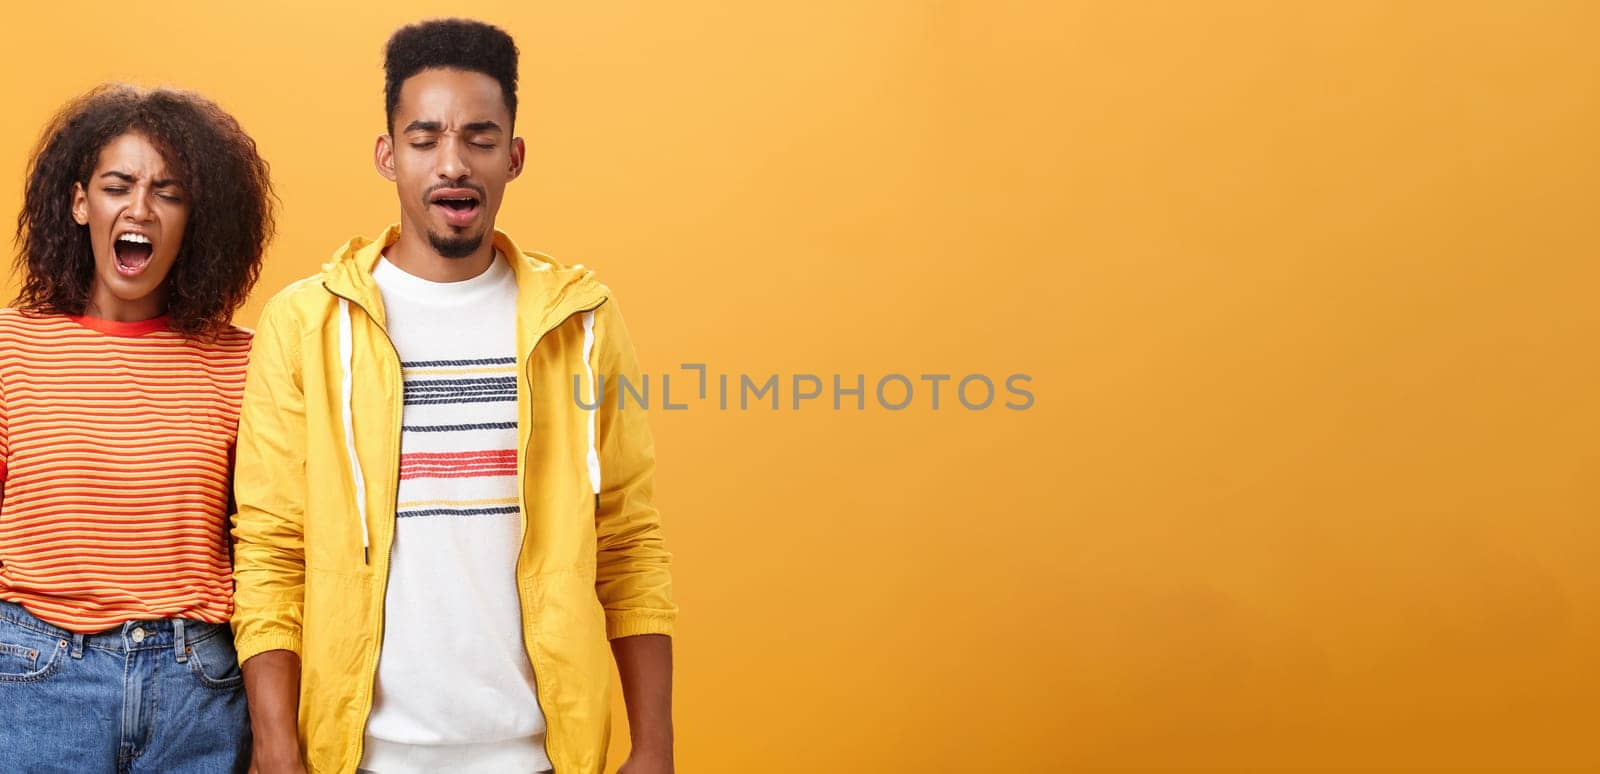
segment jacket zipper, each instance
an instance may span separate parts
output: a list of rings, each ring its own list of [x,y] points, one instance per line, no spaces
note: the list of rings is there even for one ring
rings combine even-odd
[[[526,505],[526,463],[534,438],[535,427],[532,403],[533,398],[532,359],[538,345],[548,333],[564,324],[575,315],[595,311],[609,299],[602,297],[591,306],[576,310],[563,316],[559,321],[542,331],[531,346],[521,369],[522,375],[526,382],[530,400],[529,413],[529,434],[522,450],[522,468],[519,472],[518,500],[521,517],[521,530],[518,544],[519,548],[518,563],[520,564],[527,531],[529,514]],[[529,665],[534,674],[537,700],[540,704],[540,712],[546,723],[546,738],[545,749],[551,765],[551,774],[558,774],[561,768],[556,766],[555,756],[551,755],[549,741],[552,736],[553,720],[544,710],[546,703],[541,695],[547,684],[540,678],[531,647],[525,641],[525,646],[528,650]],[[517,586],[520,610],[523,606],[521,582]],[[527,622],[524,622],[524,639],[526,640]]]
[[[379,604],[377,613],[379,620],[378,652],[374,654],[366,683],[367,693],[363,700],[362,719],[363,726],[356,739],[355,765],[358,765],[364,750],[364,725],[370,714],[378,659],[386,628],[385,609],[389,571],[392,566],[395,526],[391,522],[386,564],[383,579],[383,604]],[[393,476],[392,499],[398,497],[400,433],[403,422],[403,398],[404,390],[398,349],[384,326],[377,326],[393,353],[400,399],[396,403],[393,420],[395,431],[392,436],[391,451]],[[356,306],[372,321],[376,319],[365,305],[356,300],[335,292],[324,283],[323,287],[331,294]],[[387,512],[394,513],[396,503],[392,501]],[[352,341],[352,362],[354,357],[354,346]],[[344,364],[348,369],[351,364]]]

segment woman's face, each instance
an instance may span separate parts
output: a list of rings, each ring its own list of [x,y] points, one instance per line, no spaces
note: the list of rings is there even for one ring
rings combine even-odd
[[[75,184],[72,206],[74,219],[89,230],[96,269],[86,312],[88,316],[119,321],[140,321],[161,315],[165,304],[164,282],[181,246],[189,212],[188,193],[169,171],[163,156],[143,134],[128,132],[113,139],[102,148],[87,185]]]

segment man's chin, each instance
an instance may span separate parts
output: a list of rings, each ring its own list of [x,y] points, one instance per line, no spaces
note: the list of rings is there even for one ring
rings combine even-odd
[[[486,234],[486,230],[481,230],[473,234],[456,235],[452,234],[442,234],[430,229],[427,235],[430,245],[434,251],[442,257],[454,259],[467,257],[477,252],[483,244]]]

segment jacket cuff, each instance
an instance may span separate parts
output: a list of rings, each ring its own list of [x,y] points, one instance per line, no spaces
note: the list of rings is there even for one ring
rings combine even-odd
[[[301,649],[301,639],[298,633],[280,632],[269,632],[240,636],[235,638],[238,663],[242,664],[254,656],[270,650],[284,650],[292,652],[299,656]]]
[[[607,639],[612,640],[632,636],[651,634],[672,635],[676,618],[676,612],[650,611],[624,612],[613,613],[608,611],[606,617]]]

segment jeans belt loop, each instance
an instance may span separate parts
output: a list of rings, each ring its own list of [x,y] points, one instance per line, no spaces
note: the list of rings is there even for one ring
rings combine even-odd
[[[173,622],[174,642],[174,646],[176,657],[178,663],[186,663],[188,659],[187,646],[185,632],[185,620],[181,618],[175,618]]]

